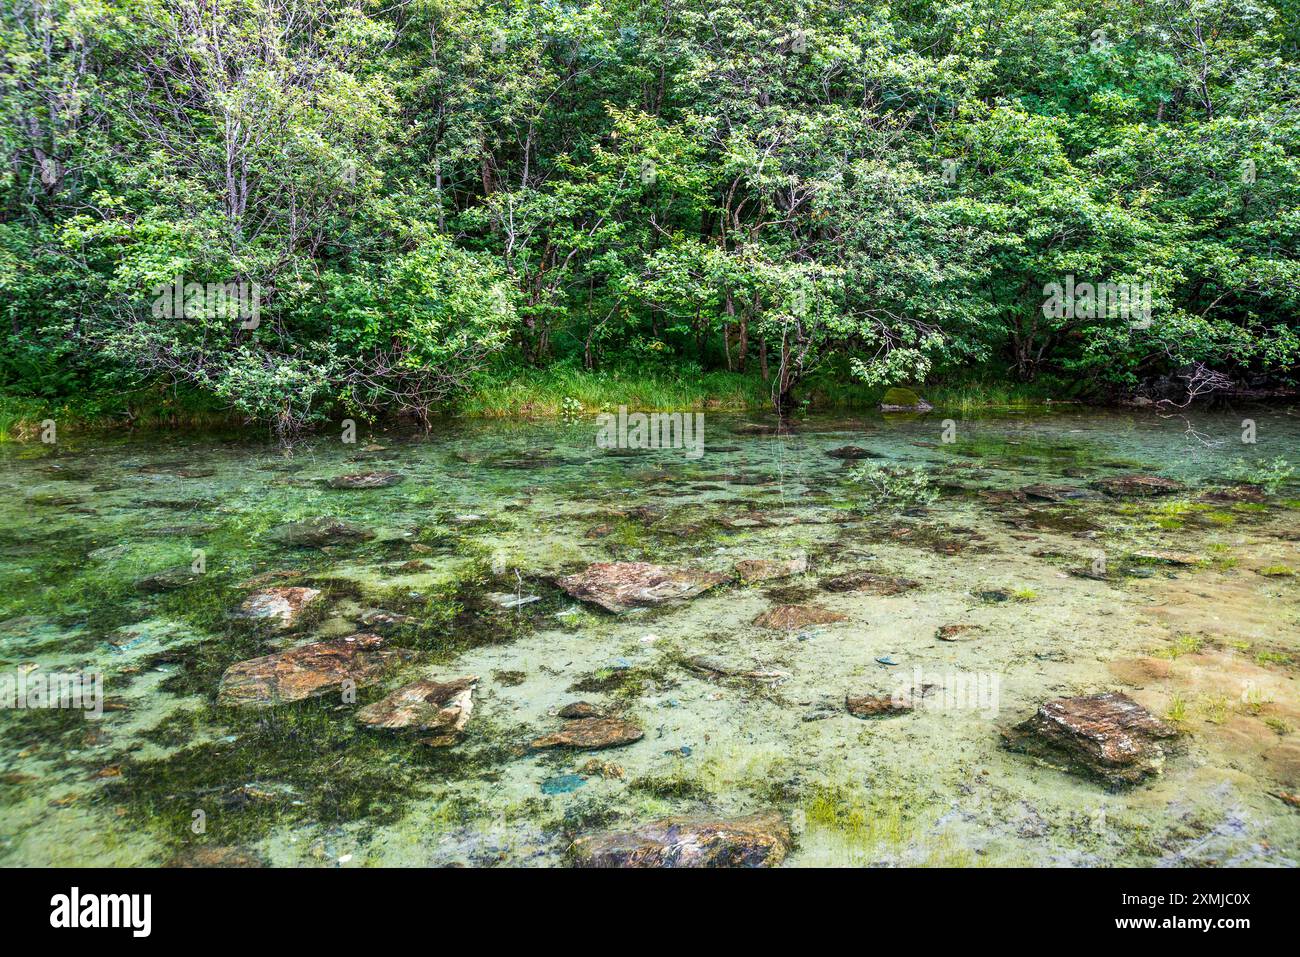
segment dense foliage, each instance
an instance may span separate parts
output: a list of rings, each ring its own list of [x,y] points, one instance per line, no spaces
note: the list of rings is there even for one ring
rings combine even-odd
[[[0,389],[30,396],[127,392],[152,383],[185,389],[289,429],[329,411],[428,413],[488,367],[643,365],[690,375],[713,369],[759,370],[782,405],[816,369],[886,386],[971,366],[1115,389],[1191,369],[1239,380],[1290,375],[1300,355],[1300,29],[1295,0],[832,0],[511,0],[5,0],[0,30],[0,298],[5,330]],[[1136,321],[1121,307],[1044,310],[1047,285],[1128,283],[1148,291],[1149,320]],[[221,283],[244,291],[234,304],[211,301]]]

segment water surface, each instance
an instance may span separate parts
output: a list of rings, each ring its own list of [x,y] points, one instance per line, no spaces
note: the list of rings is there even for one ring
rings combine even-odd
[[[194,858],[196,849],[279,865],[560,864],[574,835],[681,813],[738,814],[775,807],[791,820],[797,843],[786,864],[1293,865],[1300,859],[1300,816],[1284,796],[1300,790],[1300,583],[1300,486],[1283,484],[1262,503],[1213,500],[1206,493],[1232,483],[1234,459],[1298,458],[1300,419],[1293,408],[1171,418],[1066,410],[958,419],[945,437],[943,412],[919,418],[808,418],[787,434],[750,434],[754,419],[706,415],[702,457],[671,449],[615,454],[595,446],[595,422],[447,424],[427,434],[378,431],[351,444],[323,435],[284,451],[260,435],[87,437],[0,446],[0,669],[102,672],[109,709],[98,719],[70,710],[0,712],[0,864],[147,865]],[[1001,734],[1051,697],[1120,689],[1183,731],[1180,750],[1152,782],[1121,792],[1003,748]],[[318,638],[350,635],[377,608],[414,619],[385,635],[419,656],[352,704],[330,697],[252,712],[215,705],[220,676],[231,664]],[[728,584],[687,602],[615,616],[569,598],[553,581],[597,561],[644,561],[730,573],[737,560],[806,556],[807,574],[749,585]],[[354,710],[411,679],[481,676],[465,737],[453,747],[430,748],[402,735],[359,729]],[[862,721],[837,708],[847,694],[890,693],[917,675],[997,678],[996,707],[927,707],[896,718]],[[559,726],[556,710],[578,699],[617,711],[645,728],[640,742],[597,752],[532,752],[528,741]],[[230,618],[259,577],[324,591],[296,631],[276,634]],[[1155,499],[1089,498],[1054,504],[1000,493],[1039,483],[1076,486],[1139,471],[1181,480],[1187,491]],[[283,523],[334,516],[376,533],[371,540],[316,548],[283,547],[270,536]],[[753,619],[776,604],[811,603],[848,620],[785,633],[755,627]],[[861,569],[918,583],[894,595],[826,590],[829,579]],[[370,469],[402,472],[401,485],[358,492],[328,488],[325,478]],[[780,676],[768,679],[708,677],[685,663],[702,653]],[[142,577],[191,563],[200,551],[205,571],[170,591],[141,590]],[[1137,557],[1156,549],[1195,554],[1198,563],[1180,567]],[[969,642],[938,642],[936,630],[955,623],[981,626]],[[825,453],[849,443],[881,456],[848,464]],[[1243,417],[1256,422],[1257,444],[1241,443]],[[539,599],[504,609],[502,594]]]

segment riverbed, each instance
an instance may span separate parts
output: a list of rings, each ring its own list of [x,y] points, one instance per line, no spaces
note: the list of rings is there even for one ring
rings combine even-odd
[[[600,447],[597,421],[441,422],[430,431],[333,430],[283,448],[257,429],[225,434],[79,435],[0,445],[0,668],[6,676],[99,675],[101,709],[11,707],[0,713],[0,865],[557,866],[572,862],[575,839],[664,820],[777,814],[790,835],[782,866],[1295,866],[1300,859],[1300,484],[1276,460],[1300,464],[1300,409],[1272,407],[1180,416],[1056,407],[983,414],[813,416],[792,422],[706,413],[692,448]],[[1112,691],[1124,694],[1177,733],[1158,771],[1127,787],[1009,747],[1008,733],[1049,700]],[[233,665],[360,633],[404,652],[354,691],[246,706],[219,699]],[[475,678],[468,719],[441,740],[359,722],[358,711],[413,681]],[[688,597],[612,611],[560,584],[597,563],[640,563],[711,577]],[[537,746],[567,726],[561,710],[578,702],[641,732],[634,740],[599,748]],[[248,596],[270,588],[316,593],[283,619],[247,615]],[[866,719],[844,705],[863,695],[908,702]],[[1155,495],[1113,481],[1137,475],[1170,481]],[[388,476],[352,489],[339,476]]]

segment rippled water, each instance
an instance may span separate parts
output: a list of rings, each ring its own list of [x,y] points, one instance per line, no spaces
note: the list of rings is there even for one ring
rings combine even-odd
[[[1300,859],[1300,816],[1284,796],[1300,790],[1300,578],[1300,485],[1284,485],[1262,503],[1206,500],[1207,490],[1232,483],[1234,459],[1300,459],[1300,418],[1292,408],[1187,418],[1064,410],[946,421],[942,411],[920,418],[809,418],[790,434],[749,434],[754,419],[707,415],[700,458],[679,450],[609,452],[595,446],[595,422],[448,424],[427,435],[377,432],[349,445],[325,435],[285,451],[254,436],[77,437],[0,447],[0,666],[5,674],[101,673],[107,708],[99,718],[68,708],[0,712],[0,864],[140,864],[209,858],[289,865],[560,864],[574,836],[687,812],[726,816],[776,808],[791,822],[796,842],[786,864],[1293,864]],[[1124,792],[1004,749],[1001,734],[1049,698],[1120,689],[1183,732],[1161,776]],[[229,665],[315,639],[353,634],[376,608],[413,618],[384,636],[419,655],[349,702],[332,695],[267,709],[218,707],[215,693]],[[554,580],[598,561],[643,561],[729,573],[738,560],[808,556],[808,573],[749,585],[729,583],[686,602],[615,616],[565,595]],[[359,729],[354,711],[409,680],[479,675],[472,718],[458,744],[434,749],[399,733]],[[561,726],[556,710],[578,699],[612,710],[645,729],[639,742],[595,752],[532,751],[528,742]],[[936,705],[882,720],[858,720],[839,707],[846,694],[875,694],[970,675],[998,691],[975,707]],[[1158,499],[1088,498],[1058,504],[997,494],[1037,483],[1077,486],[1141,471],[1185,481],[1187,491]],[[265,575],[323,591],[295,630],[280,634],[230,617]],[[304,548],[276,543],[276,527],[328,515],[375,532],[368,541]],[[812,604],[846,619],[782,633],[753,624],[772,606]],[[894,595],[826,590],[828,580],[861,569],[918,583]],[[404,481],[386,489],[332,490],[324,479],[363,470],[396,470]],[[703,654],[771,677],[711,676],[687,664]],[[1197,564],[1177,567],[1134,556],[1157,548],[1195,554]],[[982,626],[968,642],[937,642],[936,630],[950,623]],[[849,443],[881,456],[848,464],[825,453]],[[163,591],[141,586],[150,574],[180,568]],[[1242,419],[1255,421],[1257,444],[1242,444]]]

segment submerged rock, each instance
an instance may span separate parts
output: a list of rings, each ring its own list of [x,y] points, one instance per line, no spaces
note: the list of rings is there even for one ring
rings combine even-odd
[[[243,848],[219,846],[203,846],[186,849],[169,860],[164,866],[174,868],[256,868],[266,866],[266,861],[254,852]]]
[[[739,423],[731,427],[732,434],[756,436],[784,434],[792,433],[797,430],[793,423],[786,421],[776,423]]]
[[[411,616],[393,612],[383,609],[371,609],[361,614],[359,621],[365,628],[375,631],[384,631],[414,623],[419,622]]]
[[[1153,716],[1144,708],[1123,694],[1112,692],[1095,695],[1056,699],[1042,704],[1035,715],[1005,734],[1008,748],[1067,765],[1077,771],[1097,777],[1115,786],[1131,785],[1160,772],[1167,754],[1165,742],[1178,736],[1176,730]]]
[[[1212,490],[1201,496],[1200,501],[1212,503],[1236,503],[1263,504],[1268,501],[1268,495],[1261,487],[1249,484],[1239,484],[1232,486]]]
[[[841,447],[829,450],[825,453],[831,457],[846,460],[857,460],[869,458],[882,458],[880,454],[870,450],[856,446],[850,445],[846,445]]]
[[[276,582],[291,581],[303,577],[304,572],[297,570],[277,570],[256,575],[239,583],[238,587],[255,589],[264,587]]]
[[[158,463],[139,467],[140,472],[146,474],[163,475],[182,478],[200,478],[209,477],[217,473],[213,469],[189,467],[183,464],[169,463]]]
[[[641,739],[645,732],[633,722],[610,717],[572,719],[560,730],[535,739],[531,743],[531,748],[538,749],[558,747],[593,750],[630,744]]]
[[[467,725],[471,715],[473,690],[480,679],[476,676],[464,676],[441,682],[426,679],[409,684],[358,711],[356,717],[358,722],[370,728],[435,733],[423,742],[436,747],[452,744]]]
[[[1116,497],[1150,497],[1182,491],[1185,487],[1182,483],[1159,476],[1136,474],[1097,480],[1092,485],[1109,495]]]
[[[135,582],[135,588],[148,593],[158,593],[178,589],[194,583],[203,578],[203,573],[194,571],[189,564],[170,568],[142,577]]]
[[[625,769],[616,763],[603,761],[593,757],[584,763],[579,769],[579,773],[590,776],[599,776],[606,779],[621,779],[625,777]]]
[[[848,620],[846,616],[812,605],[799,605],[794,604],[778,606],[755,617],[753,624],[764,628],[795,631],[801,630],[809,626],[842,622]]]
[[[762,513],[751,512],[735,516],[726,516],[718,519],[718,524],[726,528],[738,530],[771,527],[777,523]]]
[[[744,582],[755,582],[801,574],[808,570],[808,561],[806,555],[790,559],[752,559],[739,561],[735,565],[736,574]]]
[[[675,569],[642,562],[609,562],[592,564],[580,573],[558,579],[557,584],[574,598],[593,603],[613,613],[622,613],[634,608],[660,605],[668,601],[691,598],[726,580],[726,575],[686,569]]]
[[[348,679],[360,686],[376,683],[390,667],[412,657],[414,653],[403,649],[384,649],[384,638],[373,634],[362,633],[350,637],[310,643],[286,651],[249,660],[230,666],[222,676],[217,699],[219,705],[264,707],[302,700],[341,688]]]
[[[1028,485],[1019,490],[1026,498],[1058,503],[1079,500],[1094,500],[1100,498],[1100,494],[1093,490],[1073,486],[1051,485]]]
[[[604,717],[606,713],[602,708],[585,701],[577,701],[564,706],[557,713],[559,717],[567,720]]]
[[[714,676],[743,678],[761,681],[779,681],[789,677],[789,673],[780,671],[760,668],[734,663],[713,656],[697,655],[685,660],[685,664],[693,670]]]
[[[405,476],[400,473],[392,471],[371,471],[341,475],[330,478],[327,482],[330,488],[359,490],[391,487],[402,482]]]
[[[978,636],[972,633],[984,630],[981,625],[961,623],[940,626],[936,632],[936,639],[942,641],[953,642],[972,640]]]
[[[1145,563],[1190,567],[1198,566],[1206,563],[1206,559],[1202,556],[1190,553],[1160,549],[1150,549],[1135,552],[1131,555],[1134,560]]]
[[[883,695],[866,695],[858,696],[846,695],[845,702],[846,709],[851,715],[861,718],[872,718],[902,715],[913,711],[913,705],[910,697],[899,695]]]
[[[855,571],[828,580],[820,585],[823,589],[835,592],[866,592],[883,596],[894,595],[920,587],[918,582],[904,578],[887,576],[865,571]]]
[[[268,533],[268,539],[283,545],[299,547],[316,547],[358,541],[368,540],[374,537],[374,533],[366,529],[360,528],[342,520],[331,518],[314,518],[277,527]]]
[[[247,597],[231,617],[242,619],[260,621],[274,620],[278,628],[287,629],[295,625],[306,607],[321,595],[321,590],[294,586],[276,586],[260,590]]]
[[[574,841],[571,852],[576,864],[585,867],[643,868],[678,867],[754,867],[779,865],[788,851],[791,841],[789,826],[778,812],[763,812],[749,816],[730,819],[696,817],[672,817],[648,823],[626,831],[611,831],[580,837]]]

